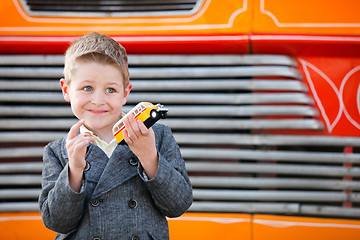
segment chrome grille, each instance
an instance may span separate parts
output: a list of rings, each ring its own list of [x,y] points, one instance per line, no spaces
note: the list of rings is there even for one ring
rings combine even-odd
[[[141,101],[159,102],[169,109],[168,118],[160,121],[171,127],[181,148],[194,189],[194,202],[189,211],[214,212],[237,212],[356,218],[360,216],[359,198],[360,182],[360,156],[359,151],[360,139],[353,137],[338,137],[322,135],[324,126],[306,85],[302,80],[295,60],[286,56],[274,55],[129,55],[130,71],[133,87],[125,111]],[[0,162],[0,211],[32,211],[37,208],[36,199],[40,191],[42,147],[48,142],[64,136],[75,120],[68,104],[63,99],[58,81],[62,76],[63,56],[0,56],[0,63]]]

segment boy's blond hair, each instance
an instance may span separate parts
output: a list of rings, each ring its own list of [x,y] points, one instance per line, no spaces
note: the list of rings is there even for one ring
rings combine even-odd
[[[65,80],[69,85],[76,70],[78,64],[81,63],[95,62],[101,64],[107,64],[112,65],[119,69],[123,76],[123,81],[124,89],[129,84],[129,80],[128,61],[126,51],[124,47],[113,39],[105,35],[100,34],[96,32],[92,32],[81,37],[74,41],[71,45],[67,50],[65,54],[64,75]]]

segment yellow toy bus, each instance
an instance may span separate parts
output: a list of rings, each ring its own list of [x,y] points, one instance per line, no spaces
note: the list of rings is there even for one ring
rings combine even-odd
[[[136,120],[141,119],[139,120],[143,121],[146,127],[149,128],[161,118],[166,118],[167,116],[168,109],[164,108],[164,106],[160,104],[155,105],[149,102],[140,102],[129,112],[116,123],[113,128],[113,133],[118,143],[124,143],[124,140],[122,132],[124,130],[125,126],[123,122],[123,120],[129,116],[130,114],[134,115]]]

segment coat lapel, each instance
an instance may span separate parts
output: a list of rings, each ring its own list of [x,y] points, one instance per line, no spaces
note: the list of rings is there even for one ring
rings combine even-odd
[[[96,187],[93,193],[92,198],[96,198],[103,194],[120,185],[127,181],[134,176],[137,175],[137,165],[131,164],[130,163],[132,159],[136,158],[132,151],[131,151],[127,145],[118,145],[116,149],[115,149],[113,153],[101,174]],[[104,159],[107,156],[104,154]]]

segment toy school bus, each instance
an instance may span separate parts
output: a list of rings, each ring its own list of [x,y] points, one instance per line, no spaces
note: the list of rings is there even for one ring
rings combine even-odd
[[[122,143],[124,140],[123,134],[122,132],[125,128],[125,123],[124,125],[123,120],[129,116],[130,114],[134,115],[136,120],[140,120],[144,123],[147,128],[149,128],[156,122],[161,118],[166,118],[168,110],[163,107],[163,106],[159,104],[153,105],[152,103],[148,102],[140,102],[129,112],[116,123],[113,128],[113,133],[118,143]]]
[[[310,238],[319,240],[358,239],[360,235],[360,57],[360,1],[356,0],[178,0],[116,1],[0,0],[0,149],[0,227],[1,239],[51,239],[56,235],[43,226],[36,201],[41,189],[42,152],[44,145],[53,140],[64,136],[75,121],[69,106],[63,99],[58,83],[63,73],[63,53],[73,39],[88,32],[95,31],[111,36],[125,47],[129,56],[129,70],[133,88],[124,110],[128,112],[143,99],[164,104],[172,112],[164,122],[171,128],[182,153],[193,188],[194,201],[188,212],[179,218],[169,219],[170,240],[208,239],[277,240]]]

